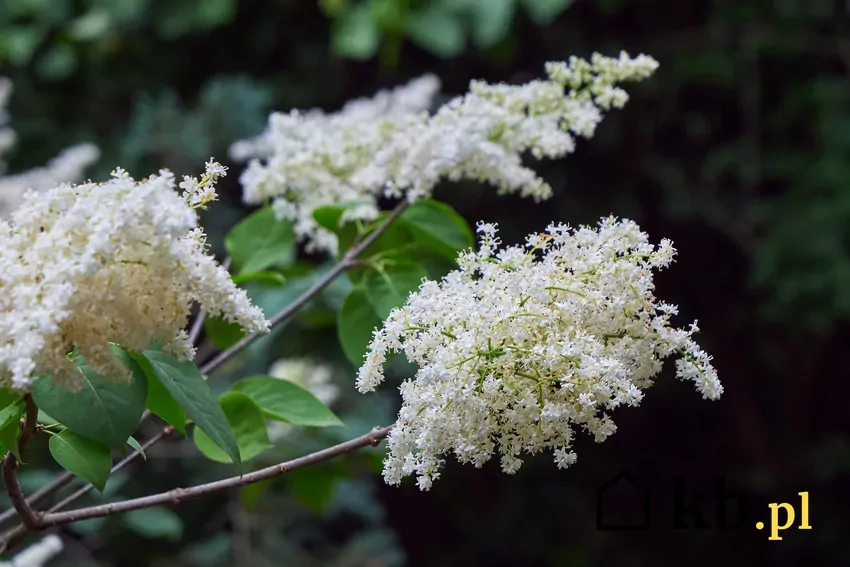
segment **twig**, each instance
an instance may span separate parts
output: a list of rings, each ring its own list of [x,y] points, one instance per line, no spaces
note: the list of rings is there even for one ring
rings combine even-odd
[[[34,530],[39,524],[40,519],[38,515],[27,502],[17,478],[16,470],[20,464],[12,451],[8,451],[2,461],[3,476],[7,492],[16,511],[21,518],[25,526]],[[25,422],[18,440],[18,454],[23,454],[27,444],[34,432],[37,425],[38,409],[31,395],[27,394],[23,399],[26,406]]]
[[[48,513],[54,512],[60,510],[89,492],[93,489],[93,485],[87,484],[76,491],[49,509]],[[174,427],[167,425],[164,429],[152,437],[142,445],[142,449],[146,450],[153,445],[172,432]],[[139,453],[134,451],[127,456],[112,467],[110,475],[120,470],[134,460]]]
[[[42,487],[26,498],[26,503],[31,507],[35,507],[46,497],[60,490],[75,479],[75,475],[68,472],[63,472],[48,484]],[[9,508],[0,514],[0,524],[4,524],[17,515],[15,508]]]
[[[187,488],[178,488],[152,495],[118,502],[88,507],[65,512],[47,512],[38,519],[37,526],[31,529],[42,530],[75,522],[136,510],[169,504],[177,504],[184,501],[251,484],[276,477],[292,471],[325,461],[368,446],[377,446],[389,433],[393,426],[378,427],[362,436],[290,461],[281,463],[239,476],[232,477]]]
[[[387,217],[385,221],[360,242],[348,250],[338,263],[303,294],[271,318],[271,326],[275,326],[289,319],[344,271],[352,266],[356,257],[377,240],[390,225],[405,209],[409,204],[407,200],[402,200]],[[201,373],[210,374],[228,360],[246,348],[262,335],[255,333],[245,337],[202,366]]]
[[[40,526],[35,528],[26,525],[22,523],[6,532],[0,539],[0,553],[6,551],[12,547],[30,530],[42,530],[46,528]],[[91,491],[93,485],[87,484],[76,491],[49,509],[48,513],[56,512]],[[173,431],[173,427],[167,426],[157,434],[142,444],[142,449],[146,450],[151,446],[159,441]],[[110,475],[120,470],[132,461],[139,453],[133,452],[112,467]],[[64,474],[55,480],[50,486],[57,484],[59,480],[65,478]],[[38,520],[40,525],[43,521],[43,514]],[[73,479],[75,475],[67,474]],[[29,498],[32,500],[38,493]]]

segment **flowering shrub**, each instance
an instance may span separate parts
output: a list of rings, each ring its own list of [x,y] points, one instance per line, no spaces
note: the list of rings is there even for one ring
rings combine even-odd
[[[450,207],[430,198],[440,180],[474,179],[539,202],[553,191],[522,159],[560,158],[574,151],[576,137],[592,137],[606,110],[623,107],[629,95],[617,84],[645,79],[658,65],[651,57],[622,55],[546,64],[547,79],[516,86],[472,82],[468,93],[427,114],[440,83],[430,75],[327,114],[318,111],[272,114],[267,132],[231,146],[232,157],[251,160],[241,177],[246,203],[264,205],[233,228],[225,240],[230,259],[221,265],[208,252],[197,212],[216,199],[215,184],[228,170],[211,159],[200,179],[186,175],[180,183],[166,170],[137,182],[119,167],[106,182],[40,188],[32,176],[20,206],[0,223],[0,438],[5,454],[2,468],[7,491],[22,525],[2,536],[7,545],[24,532],[166,504],[268,479],[390,438],[383,476],[391,485],[414,473],[424,490],[437,478],[447,453],[480,467],[498,451],[504,472],[516,473],[524,455],[550,449],[559,468],[575,462],[571,439],[578,425],[602,441],[616,430],[608,412],[621,405],[637,405],[668,356],[677,355],[677,376],[693,382],[705,398],[716,399],[723,392],[710,358],[693,340],[696,324],[681,330],[670,322],[677,308],[654,298],[653,272],[672,263],[675,251],[667,239],[655,247],[633,221],[604,219],[597,229],[553,224],[521,246],[502,247],[494,224],[479,223],[479,247],[467,222]],[[387,354],[400,351],[420,369],[401,386],[403,402],[396,423],[301,458],[194,487],[64,512],[73,497],[45,512],[36,512],[16,480],[22,453],[33,434],[48,434],[50,454],[63,467],[103,491],[113,469],[112,452],[130,445],[139,454],[173,429],[186,435],[189,423],[196,448],[210,460],[244,466],[299,427],[334,427],[343,423],[328,407],[339,394],[322,362],[296,358],[280,360],[267,374],[242,378],[216,397],[207,383],[208,376],[274,326],[290,320],[344,271],[353,284],[336,316],[340,343],[347,358],[358,369],[357,388],[364,393],[381,384]],[[335,266],[304,281],[291,281],[298,239],[309,249],[337,256]],[[169,427],[143,444],[132,437],[141,419],[158,415]],[[261,306],[264,292],[284,294],[290,302],[277,313]],[[204,336],[223,351],[196,364],[198,340]],[[384,198],[398,201],[392,212],[379,209]],[[54,167],[70,178],[72,167]]]

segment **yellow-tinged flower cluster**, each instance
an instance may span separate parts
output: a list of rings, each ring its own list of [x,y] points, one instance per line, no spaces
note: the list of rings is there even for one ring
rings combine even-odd
[[[58,186],[42,193],[29,192],[9,221],[0,221],[0,384],[26,390],[36,375],[49,375],[73,383],[79,376],[67,354],[76,348],[95,372],[118,378],[126,375],[111,355],[110,341],[135,349],[145,349],[155,340],[180,357],[191,358],[194,354],[185,329],[193,302],[199,302],[207,311],[242,326],[247,332],[265,332],[270,327],[261,310],[252,304],[244,291],[233,283],[228,273],[206,250],[205,235],[199,227],[196,209],[214,198],[213,183],[226,169],[210,160],[201,182],[187,176],[182,184],[184,198],[178,192],[173,174],[164,170],[139,183],[119,168],[108,182]]]

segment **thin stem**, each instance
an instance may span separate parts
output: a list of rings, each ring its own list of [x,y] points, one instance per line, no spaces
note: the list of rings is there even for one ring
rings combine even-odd
[[[365,238],[346,252],[337,264],[304,293],[286,307],[272,317],[270,322],[273,327],[289,319],[295,314],[307,303],[317,295],[344,271],[352,266],[355,259],[360,254],[379,238],[390,225],[405,209],[409,204],[407,200],[402,200],[378,227]],[[246,348],[262,335],[254,333],[245,337],[221,353],[201,367],[201,373],[210,374],[228,360]]]
[[[3,476],[7,492],[16,512],[21,518],[25,526],[30,529],[36,529],[40,524],[40,517],[27,502],[17,478],[16,471],[19,465],[18,461],[13,452],[9,450],[2,461]],[[18,440],[18,454],[23,454],[27,444],[37,425],[38,409],[30,394],[26,394],[23,399],[26,405],[26,415],[24,424]]]
[[[42,487],[26,498],[26,504],[31,507],[35,507],[46,497],[60,490],[74,480],[75,476],[68,472],[63,472],[48,484]],[[11,519],[17,516],[17,511],[13,508],[9,508],[0,514],[0,524],[6,523]]]
[[[289,472],[331,459],[368,446],[377,446],[389,433],[393,426],[378,427],[362,436],[290,461],[281,463],[239,476],[232,477],[187,488],[178,488],[152,495],[64,512],[49,512],[42,515],[36,529],[42,530],[79,521],[168,504],[176,504],[188,500],[277,477]]]
[[[0,553],[7,551],[13,547],[31,530],[43,530],[43,514],[38,520],[39,526],[34,528],[22,523],[6,532],[0,539]],[[28,503],[42,498],[51,492],[58,490],[67,483],[74,479],[74,475],[67,472],[56,479],[49,485],[31,496]],[[93,485],[87,484],[50,508],[48,514],[60,510],[92,490]],[[142,450],[146,450],[173,431],[173,427],[168,426],[142,444]],[[112,467],[110,475],[120,470],[132,461],[139,453],[133,452]],[[46,490],[52,488],[50,492]],[[14,514],[14,510],[9,511]]]
[[[48,509],[48,513],[55,512],[64,508],[71,503],[85,495],[93,489],[93,485],[87,484],[76,491],[55,505]],[[151,446],[159,441],[173,431],[173,426],[168,426],[147,441],[142,445],[142,449],[146,450]],[[123,468],[135,459],[139,453],[134,451],[111,468],[110,476]]]

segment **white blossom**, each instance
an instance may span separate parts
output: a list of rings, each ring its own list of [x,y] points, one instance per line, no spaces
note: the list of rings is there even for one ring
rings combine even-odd
[[[197,205],[189,204],[196,192],[190,190],[184,199],[177,192],[173,174],[165,170],[138,183],[119,167],[108,182],[76,185],[64,184],[40,193],[28,191],[23,205],[12,214],[9,221],[0,220],[0,384],[25,390],[36,375],[51,375],[74,385],[79,376],[67,355],[75,349],[95,372],[119,379],[127,375],[111,355],[110,342],[141,351],[157,340],[169,351],[187,359],[195,355],[185,329],[193,302],[199,302],[207,311],[242,326],[248,332],[267,332],[269,325],[260,309],[251,303],[245,291],[235,285],[228,274],[207,251],[204,232],[198,226]],[[225,170],[211,161],[203,178],[209,187]]]
[[[339,388],[332,382],[333,372],[330,366],[318,363],[308,358],[285,358],[277,361],[270,367],[268,374],[273,377],[289,381],[309,391],[326,406],[331,406],[339,397]],[[272,442],[278,442],[287,437],[295,428],[291,424],[278,421],[269,421],[268,434]]]
[[[504,472],[515,473],[522,463],[521,456],[550,449],[559,468],[576,462],[571,446],[576,425],[590,432],[599,443],[617,430],[608,412],[621,405],[638,405],[668,356],[679,355],[675,370],[679,378],[692,381],[704,398],[717,399],[723,390],[709,356],[693,341],[696,323],[686,330],[673,327],[669,319],[675,308],[654,298],[653,270],[670,265],[676,252],[668,239],[655,246],[633,221],[606,218],[595,228],[551,224],[545,233],[530,235],[525,245],[501,248],[495,225],[480,223],[480,249],[459,255],[459,268],[438,282],[425,280],[404,306],[391,311],[382,329],[376,330],[356,383],[361,392],[373,391],[384,379],[382,368],[389,352],[401,352],[419,368],[414,378],[401,384],[402,406],[390,437],[383,475],[389,484],[398,484],[406,475],[417,474],[420,487],[426,490],[438,476],[446,454],[453,453],[459,461],[480,467],[498,452]]]
[[[618,59],[595,55],[588,61],[574,57],[567,63],[549,63],[546,67],[550,78],[516,86],[472,81],[469,93],[448,102],[432,116],[425,112],[439,85],[434,77],[424,77],[392,93],[379,93],[374,100],[359,100],[335,114],[290,112],[272,114],[267,132],[257,140],[238,143],[231,148],[231,157],[253,158],[241,177],[246,204],[258,204],[270,198],[278,218],[293,219],[297,233],[310,250],[338,251],[336,235],[317,224],[312,215],[315,208],[333,204],[358,204],[348,212],[346,219],[374,220],[380,197],[406,197],[411,201],[430,196],[439,180],[478,180],[495,186],[500,194],[513,193],[540,200],[552,195],[551,187],[521,161],[526,151],[537,159],[562,157],[574,151],[576,136],[591,138],[603,116],[601,111],[622,106],[628,97],[617,83],[640,80],[651,74],[659,64],[645,55],[633,59],[623,52]]]

